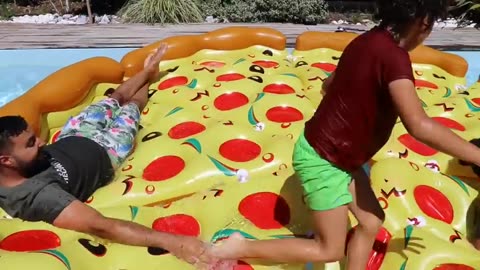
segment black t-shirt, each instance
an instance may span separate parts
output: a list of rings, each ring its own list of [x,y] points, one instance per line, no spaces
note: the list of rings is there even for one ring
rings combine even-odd
[[[43,221],[52,223],[61,212],[66,207],[73,201],[77,199],[84,202],[99,188],[109,183],[115,174],[109,157],[105,149],[95,142],[86,138],[73,136],[65,138],[45,147],[45,151],[50,157],[50,166],[45,170],[17,186],[9,188],[0,187],[0,207],[13,217],[17,217],[27,221]]]

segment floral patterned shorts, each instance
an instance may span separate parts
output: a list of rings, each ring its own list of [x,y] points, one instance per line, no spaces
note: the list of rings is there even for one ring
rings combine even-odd
[[[108,98],[88,106],[79,114],[69,119],[59,135],[58,140],[70,136],[79,136],[88,138],[96,142],[106,149],[114,167],[117,168],[123,163],[133,149],[136,135],[138,131],[140,116],[140,112],[138,106],[133,103],[128,103],[121,107],[116,99]]]

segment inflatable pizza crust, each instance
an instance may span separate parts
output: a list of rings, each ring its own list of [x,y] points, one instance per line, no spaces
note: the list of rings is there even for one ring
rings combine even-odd
[[[166,39],[169,49],[160,69],[169,73],[150,87],[148,104],[142,113],[141,124],[134,152],[118,171],[113,183],[97,191],[86,203],[108,216],[137,222],[159,231],[195,236],[216,244],[236,231],[250,239],[276,239],[299,236],[310,236],[309,215],[302,198],[302,191],[293,172],[291,158],[294,142],[322,99],[320,92],[322,83],[335,69],[343,50],[356,34],[308,32],[298,36],[296,49],[290,56],[285,47],[286,37],[274,29],[232,27],[197,36],[182,36]],[[478,182],[472,170],[452,158],[416,141],[398,122],[389,141],[365,167],[372,179],[372,186],[386,214],[386,221],[372,249],[368,269],[463,270],[480,269],[480,256],[470,243],[475,231]],[[47,269],[52,270],[101,269],[191,269],[188,265],[171,256],[164,249],[123,246],[87,235],[58,229],[47,224],[23,222],[2,213],[0,223],[0,265],[2,269]],[[0,109],[1,115],[22,114],[41,136],[52,142],[56,140],[60,129],[68,118],[112,92],[122,80],[141,70],[145,56],[157,46],[159,42],[127,54],[120,63],[104,57],[89,59],[67,67],[51,75],[22,96]],[[411,54],[418,93],[429,116],[466,139],[477,138],[480,106],[479,83],[468,89],[464,86],[467,67],[465,59],[421,46]],[[344,263],[271,266],[265,262],[243,261],[234,269],[344,269]],[[352,229],[348,237],[355,231],[355,220],[352,216]]]

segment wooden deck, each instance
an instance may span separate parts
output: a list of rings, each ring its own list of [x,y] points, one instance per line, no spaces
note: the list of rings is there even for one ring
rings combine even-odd
[[[125,48],[134,47],[140,47],[167,37],[177,35],[189,35],[203,33],[228,26],[267,27],[275,28],[287,36],[289,47],[293,46],[296,37],[304,31],[327,31],[331,32],[337,30],[338,25],[317,25],[313,26],[289,24],[196,24],[163,26],[159,25],[127,24],[93,25],[45,25],[0,23],[0,49],[31,49],[54,48],[78,48],[121,47]],[[473,29],[435,29],[430,37],[425,44],[440,49],[453,49],[480,50],[480,31]],[[367,30],[366,26],[344,26],[363,30]]]

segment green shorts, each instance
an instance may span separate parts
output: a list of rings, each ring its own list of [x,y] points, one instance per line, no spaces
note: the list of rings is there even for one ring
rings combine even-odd
[[[304,196],[307,204],[310,209],[316,211],[321,211],[330,210],[352,202],[352,196],[348,188],[352,180],[352,178],[350,174],[340,169],[328,161],[324,159],[313,149],[304,136],[303,131],[295,145],[293,155],[293,167],[302,184],[304,191]]]

